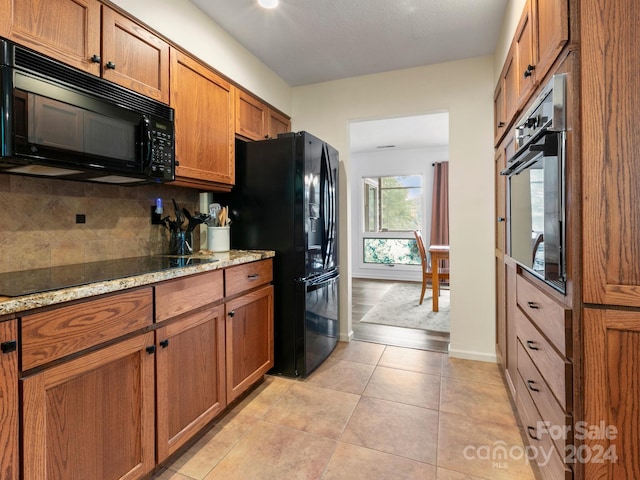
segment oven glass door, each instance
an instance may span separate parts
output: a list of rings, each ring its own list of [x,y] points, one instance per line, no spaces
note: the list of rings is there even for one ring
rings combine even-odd
[[[533,155],[509,176],[509,254],[520,264],[558,289],[564,292],[564,261],[562,248],[564,241],[563,177],[562,140],[559,138],[557,151],[540,151]],[[551,134],[561,136],[565,134]]]

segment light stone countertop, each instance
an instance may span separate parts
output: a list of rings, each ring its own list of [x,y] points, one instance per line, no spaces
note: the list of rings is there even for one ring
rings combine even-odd
[[[0,322],[2,316],[42,307],[103,294],[151,284],[166,280],[247,263],[274,257],[276,252],[268,250],[233,250],[226,252],[206,254],[198,253],[189,257],[215,259],[215,262],[173,268],[158,272],[138,275],[112,280],[92,283],[80,286],[73,287],[16,297],[0,297]]]

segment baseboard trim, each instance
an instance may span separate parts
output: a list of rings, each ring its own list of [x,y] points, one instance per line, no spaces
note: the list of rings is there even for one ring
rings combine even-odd
[[[498,363],[496,354],[491,354],[480,352],[476,352],[463,350],[451,349],[451,345],[449,345],[449,357],[463,359],[479,361],[487,362],[492,363]]]
[[[354,334],[352,329],[348,334],[340,334],[339,339],[339,341],[344,342],[350,342],[353,340],[353,336]]]

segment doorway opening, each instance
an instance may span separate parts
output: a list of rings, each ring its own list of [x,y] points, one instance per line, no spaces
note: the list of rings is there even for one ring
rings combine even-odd
[[[432,226],[433,208],[441,203],[440,197],[434,198],[434,184],[436,191],[441,187],[434,180],[442,166],[447,167],[449,154],[449,112],[437,112],[429,114],[352,122],[349,127],[350,141],[351,222],[352,248],[352,327],[355,339],[446,352],[449,341],[448,316],[448,289],[442,289],[439,312],[431,312],[431,291],[427,289],[423,304],[419,304],[422,276],[422,265],[414,233],[419,229],[427,242],[433,243],[432,230],[435,235],[440,228],[440,222]],[[448,214],[446,216],[446,244],[448,244]],[[448,180],[445,176],[445,197],[448,197]],[[441,213],[437,212],[436,217],[441,219]]]

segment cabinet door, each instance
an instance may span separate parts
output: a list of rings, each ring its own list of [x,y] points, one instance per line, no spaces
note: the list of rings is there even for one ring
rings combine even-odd
[[[0,13],[2,13],[4,27],[8,30],[5,35],[14,41],[80,69],[96,75],[100,75],[100,63],[92,61],[92,56],[100,57],[100,3],[96,0],[1,0]]]
[[[637,0],[619,0],[615,2],[602,0],[581,1],[581,76],[581,148],[583,203],[582,215],[583,227],[583,294],[585,303],[640,306],[640,249],[640,216],[637,174],[640,170],[640,158],[637,140],[640,136],[640,123],[638,119],[638,93],[640,89],[640,77],[637,73],[637,57],[640,46],[637,27],[640,23],[640,10]]]
[[[158,462],[162,462],[173,453],[223,410],[225,406],[224,328],[223,307],[219,306],[183,316],[180,320],[170,323],[156,332],[157,418],[157,442]]]
[[[640,389],[638,383],[638,371],[640,367],[640,312],[584,308],[583,312],[584,344],[584,420],[592,432],[584,441],[586,445],[585,452],[595,455],[593,460],[584,464],[584,479],[632,479],[640,478],[640,464],[637,459],[640,448]]]
[[[291,127],[290,120],[286,116],[282,115],[275,111],[269,108],[268,117],[267,134],[269,138],[277,138],[278,134],[285,133],[291,131]]]
[[[500,77],[494,93],[494,146],[497,146],[507,129],[507,122],[505,106],[504,83],[503,79]]]
[[[274,355],[273,344],[273,287],[270,285],[253,291],[226,304],[226,361],[227,401],[231,402],[258,380],[273,366]]]
[[[4,480],[18,480],[19,476],[18,449],[19,445],[18,428],[18,365],[17,338],[17,320],[0,322],[0,344],[1,348],[0,354],[0,478]]]
[[[146,349],[153,346],[154,333],[147,333],[104,348],[47,369],[22,379],[23,468],[25,480],[84,479],[128,479],[139,478],[152,471],[155,463],[154,435],[154,358]]]
[[[266,130],[268,107],[254,97],[239,89],[234,89],[236,93],[235,98],[235,105],[236,125],[235,130],[236,134],[251,140],[261,140],[267,137]]]
[[[545,76],[567,42],[569,38],[569,27],[568,0],[536,0],[537,49],[536,77],[541,79]]]
[[[171,105],[175,110],[176,159],[180,162],[176,169],[179,184],[190,186],[208,186],[215,184],[232,185],[235,180],[234,126],[233,115],[233,98],[230,84],[205,66],[176,50],[172,50],[171,65]]]
[[[514,119],[517,112],[519,77],[517,74],[516,55],[515,44],[512,45],[506,58],[501,75],[502,87],[504,99],[504,115],[506,126],[507,129]]]
[[[534,46],[533,28],[532,5],[533,0],[528,0],[526,4],[515,35],[516,61],[516,75],[519,77],[518,82],[518,93],[517,100],[518,108],[523,107],[527,100],[535,85],[536,74],[535,70],[536,66]]]
[[[106,79],[137,92],[165,103],[169,103],[169,47],[167,43],[136,23],[105,6],[102,12],[102,76]]]

